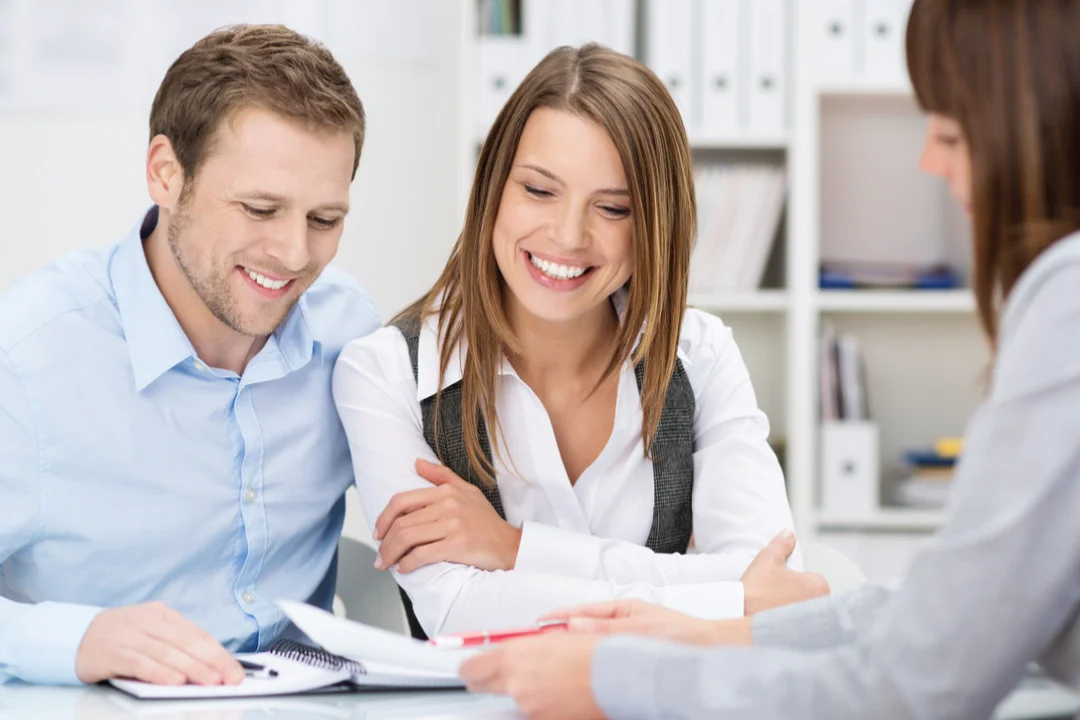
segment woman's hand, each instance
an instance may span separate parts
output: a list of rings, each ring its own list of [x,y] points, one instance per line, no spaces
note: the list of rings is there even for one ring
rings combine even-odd
[[[427,565],[440,562],[451,562],[474,566],[483,570],[509,570],[514,567],[521,538],[521,530],[510,525],[499,516],[479,488],[461,479],[447,467],[418,459],[415,464],[418,475],[432,483],[435,487],[402,492],[394,496],[376,521],[373,538],[381,541],[375,567],[385,570],[396,565],[399,572],[408,573]]]
[[[549,614],[540,620],[568,619],[570,632],[588,634],[631,634],[691,645],[749,645],[751,641],[750,618],[743,618],[721,621],[714,621],[688,616],[668,608],[634,599],[625,599],[611,602],[582,606]]]
[[[494,650],[468,660],[461,665],[460,674],[471,692],[504,694],[512,696],[523,713],[532,720],[598,720],[605,716],[595,701],[591,686],[591,665],[594,651],[600,637],[557,632],[536,637],[502,643]]]
[[[762,611],[827,595],[830,591],[828,584],[822,576],[813,573],[793,571],[786,567],[786,562],[796,545],[795,535],[787,529],[775,537],[760,551],[743,575],[741,580],[744,587],[744,614],[750,616]]]

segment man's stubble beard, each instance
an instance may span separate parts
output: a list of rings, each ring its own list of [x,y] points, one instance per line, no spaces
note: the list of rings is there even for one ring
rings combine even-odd
[[[259,337],[271,335],[289,315],[302,293],[295,293],[281,314],[266,326],[256,327],[246,321],[240,307],[230,290],[231,268],[225,271],[213,266],[206,275],[200,275],[196,269],[197,265],[188,255],[185,249],[191,245],[184,242],[184,234],[192,224],[188,211],[189,199],[182,194],[177,210],[171,216],[167,234],[170,250],[179,268],[202,302],[219,321],[238,334],[251,337]],[[301,276],[293,282],[309,285],[310,281]]]

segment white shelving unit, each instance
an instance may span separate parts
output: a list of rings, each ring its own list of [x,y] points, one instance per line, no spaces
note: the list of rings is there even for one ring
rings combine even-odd
[[[925,291],[849,291],[835,290],[818,292],[815,298],[815,305],[821,312],[838,313],[947,313],[965,314],[974,312],[975,308],[974,296],[966,289],[961,290]]]
[[[879,253],[892,262],[905,253],[940,253],[942,262],[969,268],[967,231],[938,180],[919,175],[918,162],[925,122],[915,105],[901,56],[907,0],[853,0],[845,3],[787,0],[787,128],[781,132],[707,133],[691,126],[687,131],[695,158],[784,163],[788,180],[786,216],[775,242],[783,247],[782,262],[770,288],[750,292],[690,295],[689,305],[720,315],[731,327],[751,373],[760,404],[770,419],[774,439],[782,439],[789,495],[799,535],[835,545],[853,556],[872,579],[889,580],[904,570],[912,552],[942,523],[942,513],[886,507],[858,515],[826,513],[819,506],[818,332],[823,320],[858,337],[867,363],[867,390],[873,419],[880,425],[883,473],[896,462],[901,448],[933,441],[940,434],[958,434],[980,395],[979,381],[989,359],[978,325],[970,291],[819,290],[818,275],[821,258],[853,249]],[[876,13],[888,4],[896,29],[887,48],[834,35],[837,9],[864,3]],[[463,86],[475,85],[476,19],[470,16],[462,60]],[[465,121],[461,152],[474,158],[487,126]],[[861,28],[857,19],[840,19],[850,35]],[[460,197],[466,197],[474,164],[469,162]],[[639,0],[638,21],[648,23],[643,0]],[[838,49],[836,42],[850,42],[858,48]],[[647,28],[638,28],[639,43],[648,36]]]
[[[814,514],[814,524],[819,531],[874,532],[925,532],[934,531],[940,527],[944,519],[944,511],[937,511],[893,508],[883,508],[871,513],[854,515],[846,514],[818,512]]]
[[[788,304],[788,297],[786,291],[770,289],[747,293],[713,294],[690,294],[687,305],[718,314],[731,313],[751,314],[756,313],[786,313]]]

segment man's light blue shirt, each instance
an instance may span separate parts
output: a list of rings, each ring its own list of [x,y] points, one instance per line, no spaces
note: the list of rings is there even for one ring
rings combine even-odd
[[[330,607],[335,577],[333,562],[344,515],[344,493],[353,480],[347,442],[331,397],[332,368],[343,344],[378,327],[377,310],[357,284],[345,274],[329,268],[309,289],[241,376],[203,365],[157,287],[146,262],[142,242],[157,221],[153,208],[138,229],[112,249],[73,253],[0,295],[0,681],[14,677],[33,682],[74,683],[76,648],[99,609],[160,600],[192,620],[234,651],[264,650],[288,624],[273,602],[282,597]]]

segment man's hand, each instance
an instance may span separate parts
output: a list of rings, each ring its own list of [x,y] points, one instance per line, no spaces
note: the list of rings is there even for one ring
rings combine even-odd
[[[827,582],[819,575],[794,571],[787,568],[785,563],[795,548],[795,536],[789,529],[777,536],[759,552],[742,577],[744,588],[744,611],[747,617],[764,610],[826,595],[830,592]]]
[[[510,525],[499,516],[479,488],[463,480],[447,467],[417,459],[415,468],[420,476],[432,483],[435,487],[402,492],[395,495],[376,521],[372,537],[381,541],[376,567],[386,569],[396,565],[399,572],[408,573],[427,565],[439,562],[451,562],[474,566],[483,570],[508,570],[514,567],[521,538],[521,530]]]
[[[751,641],[750,620],[746,618],[721,621],[713,621],[689,616],[662,606],[635,599],[624,599],[611,602],[582,606],[549,614],[539,620],[569,619],[569,631],[574,633],[597,634],[628,634],[644,636],[685,644],[706,646],[723,645],[749,645]]]
[[[605,716],[594,700],[591,685],[591,663],[598,636],[554,632],[535,637],[501,643],[495,650],[473,658],[462,664],[460,673],[471,692],[504,694],[512,696],[523,713],[534,720],[598,720]]]
[[[78,648],[76,660],[76,674],[83,683],[95,683],[105,679],[123,677],[164,685],[181,685],[189,683],[204,685],[239,684],[244,679],[244,671],[239,664],[211,635],[159,601],[145,604],[106,610],[99,613],[91,623]]]

